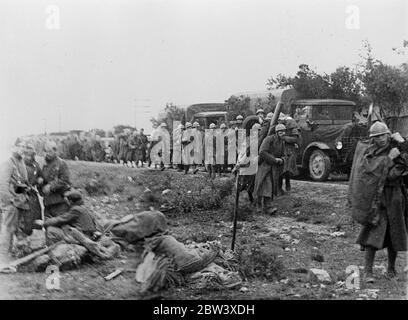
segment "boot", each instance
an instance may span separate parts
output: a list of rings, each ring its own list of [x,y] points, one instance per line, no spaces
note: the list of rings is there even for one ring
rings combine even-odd
[[[11,254],[13,246],[13,235],[9,231],[4,229],[1,231],[0,236],[0,267],[8,265],[12,261]]]
[[[262,204],[262,197],[257,197],[256,202],[256,210],[257,214],[261,214],[263,213]]]
[[[285,188],[288,193],[291,189],[290,179],[291,178],[287,177],[285,179]]]
[[[387,248],[388,254],[388,261],[387,276],[390,278],[394,278],[398,275],[397,274],[395,267],[395,264],[397,256],[397,251],[394,251],[393,248],[389,247]]]
[[[373,273],[373,267],[376,250],[370,247],[366,247],[365,250],[365,267],[364,272],[365,282],[368,283],[372,283],[375,281]]]
[[[184,168],[184,174],[187,174],[189,171],[189,165],[185,165]]]
[[[268,197],[265,197],[264,199],[265,213],[269,215],[273,215],[277,212],[277,208],[272,206],[272,198]]]

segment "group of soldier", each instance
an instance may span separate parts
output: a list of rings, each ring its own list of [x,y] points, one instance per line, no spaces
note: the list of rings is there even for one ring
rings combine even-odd
[[[56,138],[58,156],[64,159],[74,160],[78,159],[79,160],[99,162],[105,161],[105,147],[99,135],[88,133],[83,133],[83,132],[78,135],[73,133],[64,138]]]
[[[58,154],[63,159],[99,162],[121,162],[133,167],[141,165],[147,160],[147,150],[149,146],[148,139],[144,132],[143,127],[140,131],[136,130],[125,129],[123,133],[114,135],[114,141],[106,146],[99,135],[81,133],[80,135],[72,134],[62,139],[56,139]]]
[[[251,128],[243,128],[243,122],[244,118],[242,115],[238,115],[230,127],[225,123],[222,122],[218,124],[210,123],[208,127],[209,132],[218,129],[222,135],[223,157],[221,163],[216,161],[216,154],[220,152],[217,148],[217,140],[216,135],[209,135],[214,141],[206,141],[206,136],[204,130],[199,122],[186,122],[184,125],[180,124],[170,132],[172,146],[179,146],[182,155],[180,163],[176,164],[172,163],[169,167],[177,169],[181,172],[188,173],[191,167],[193,167],[193,174],[197,173],[199,166],[203,167],[203,170],[208,173],[211,178],[215,178],[217,174],[220,176],[230,171],[234,171],[234,164],[238,158],[238,154],[234,157],[234,161],[231,163],[229,155],[229,137],[228,133],[235,132],[235,142],[237,147],[235,153],[238,149],[238,129],[254,129],[258,131],[259,139],[263,138],[267,135],[269,127],[269,123],[272,117],[272,113],[268,113],[265,118],[265,113],[263,109],[258,109],[256,113],[257,120]],[[184,151],[187,150],[189,145],[196,143],[197,136],[201,139],[199,146],[203,149],[202,154],[201,161],[192,163],[185,158],[189,156],[194,159],[194,152],[198,151],[194,148],[188,156]],[[163,123],[152,133],[152,140],[149,146],[148,152],[149,156],[152,148],[156,143],[160,141],[160,131],[167,130],[167,124]],[[205,146],[210,143],[213,148],[212,152],[213,162],[206,158],[208,151]],[[284,115],[278,121],[283,122],[292,119]],[[290,130],[293,130],[296,126],[296,122],[292,120]],[[290,189],[289,173],[286,171],[288,177],[287,182],[287,188]],[[173,148],[171,148],[171,154],[170,158],[174,160],[173,153]],[[160,163],[161,170],[165,169],[164,163]],[[151,163],[151,159],[149,159],[149,166]],[[196,135],[198,131],[200,135]],[[292,156],[291,160],[295,160]],[[293,169],[296,170],[296,165]]]
[[[31,235],[34,229],[46,228],[47,241],[49,245],[69,238],[69,233],[73,228],[90,238],[95,238],[98,234],[95,221],[84,205],[81,193],[71,187],[71,181],[69,169],[65,161],[58,157],[58,152],[56,142],[49,140],[44,145],[43,153],[45,162],[42,168],[36,160],[35,146],[27,142],[17,141],[12,148],[12,155],[6,162],[1,164],[0,177],[1,228],[0,233],[0,268],[6,266],[10,263],[18,242]]]
[[[45,163],[42,169],[35,159],[35,146],[28,143],[16,142],[11,157],[2,169],[0,179],[0,191],[2,227],[0,234],[0,264],[6,262],[12,248],[13,237],[17,238],[23,234],[30,234],[33,229],[46,226],[50,238],[59,239],[66,237],[65,231],[60,227],[64,225],[74,226],[91,238],[95,235],[96,227],[90,216],[81,207],[82,201],[80,193],[71,190],[68,166],[58,155],[60,151],[55,141],[47,141],[44,146]],[[369,139],[365,142],[367,147],[359,155],[360,162],[365,166],[355,167],[356,157],[353,164],[351,181],[358,170],[370,179],[379,176],[385,176],[375,191],[378,195],[368,209],[357,208],[355,203],[353,209],[368,216],[357,241],[365,252],[365,275],[368,282],[374,281],[373,264],[376,251],[387,248],[388,252],[388,275],[393,278],[396,274],[395,263],[398,251],[407,251],[408,241],[408,141],[397,134],[392,134],[385,124],[377,121],[369,129]],[[281,113],[276,124],[271,125],[272,113],[265,114],[262,110],[257,110],[258,121],[251,128],[258,130],[258,169],[254,175],[239,177],[241,191],[247,189],[251,202],[255,200],[257,214],[274,214],[277,209],[273,207],[274,197],[282,195],[291,190],[291,178],[297,175],[296,154],[302,142],[299,129],[295,120]],[[167,125],[163,123],[153,133],[150,143],[142,130],[115,136],[112,146],[112,161],[128,165],[137,166],[146,162],[150,166],[152,161],[148,156],[153,146],[160,141],[161,137],[157,130],[166,130]],[[217,170],[219,173],[228,169],[228,162],[203,166],[213,179]],[[187,174],[192,165],[195,174],[202,163],[183,162],[175,167]],[[187,122],[176,127],[174,132],[188,130],[202,130],[198,122],[191,123]],[[79,157],[71,152],[79,149],[76,137],[68,137],[68,155]],[[177,134],[182,149],[193,140]],[[42,218],[38,199],[39,195],[43,197],[45,209],[44,214],[47,219]],[[352,190],[352,194],[364,195],[367,191],[363,183],[358,190]],[[243,116],[237,116],[234,129],[242,128]],[[239,160],[231,171],[237,173],[241,164]],[[208,128],[214,131],[217,127],[213,122]],[[225,124],[220,124],[219,129],[228,130]],[[405,144],[403,151],[395,146]],[[162,170],[165,168],[163,162],[158,164]]]

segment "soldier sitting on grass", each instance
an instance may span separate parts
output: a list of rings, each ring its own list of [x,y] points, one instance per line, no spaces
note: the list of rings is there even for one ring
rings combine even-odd
[[[56,217],[52,217],[45,220],[45,223],[41,220],[36,220],[37,225],[46,227],[48,245],[54,244],[61,241],[70,244],[78,244],[86,248],[92,254],[102,259],[111,259],[119,255],[120,251],[120,246],[114,242],[108,237],[103,236],[97,229],[95,221],[91,214],[84,205],[81,193],[76,190],[71,190],[64,194],[66,201],[70,208],[68,212]]]
[[[56,217],[47,218],[44,222],[41,220],[36,220],[35,223],[40,226],[44,226],[47,231],[47,241],[50,244],[63,240],[69,243],[77,243],[71,236],[68,231],[70,226],[78,230],[91,239],[98,236],[95,221],[85,206],[80,192],[76,190],[72,190],[64,193],[65,200],[70,207],[69,211]]]

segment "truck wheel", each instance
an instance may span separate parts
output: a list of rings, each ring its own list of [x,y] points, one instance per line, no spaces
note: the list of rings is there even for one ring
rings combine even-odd
[[[330,173],[331,169],[331,161],[329,156],[323,151],[319,149],[315,149],[311,154],[309,158],[309,174],[312,180],[317,181],[326,181]]]

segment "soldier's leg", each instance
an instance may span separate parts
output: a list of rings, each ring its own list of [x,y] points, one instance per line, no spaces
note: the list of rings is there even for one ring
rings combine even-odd
[[[212,178],[214,179],[216,178],[216,174],[218,170],[218,166],[216,165],[212,165]]]
[[[278,195],[284,195],[283,186],[283,175],[280,175],[278,179]]]
[[[207,164],[205,164],[206,171],[211,178],[211,165]]]
[[[275,207],[273,207],[273,199],[270,197],[264,197],[264,210],[266,214],[272,215],[276,213],[277,212],[277,208]]]
[[[19,221],[19,213],[18,209],[11,205],[9,205],[2,208],[2,222],[0,236],[0,264],[7,264],[10,260],[10,255],[12,250],[13,242],[13,237],[17,230]]]
[[[72,244],[79,244],[79,242],[72,237],[65,227],[61,228],[49,226],[46,231],[47,233],[47,245],[51,245],[61,241]]]
[[[387,275],[390,277],[395,277],[397,274],[395,267],[395,264],[397,256],[397,251],[395,251],[391,246],[387,248],[388,254],[388,262]]]
[[[50,226],[46,229],[47,239],[47,245],[51,245],[60,241],[64,240],[64,234],[63,229]]]
[[[290,191],[291,189],[290,177],[290,173],[286,172],[285,175],[285,187],[286,191]]]
[[[366,282],[374,282],[373,273],[373,267],[376,251],[374,248],[370,247],[365,247],[365,274]]]
[[[263,210],[262,205],[263,197],[261,196],[257,196],[256,201],[256,210],[258,214],[262,214]]]
[[[184,165],[184,174],[187,174],[189,170],[190,166],[191,165]]]

